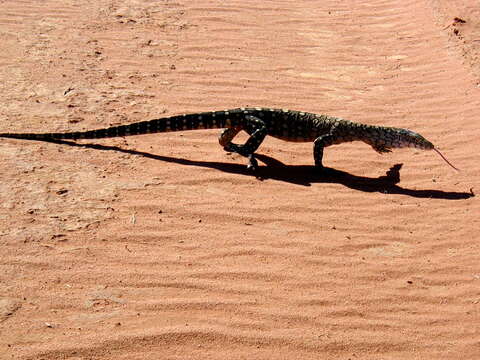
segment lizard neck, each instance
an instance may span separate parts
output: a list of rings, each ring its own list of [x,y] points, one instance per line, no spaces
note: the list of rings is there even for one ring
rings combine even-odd
[[[336,143],[355,141],[361,141],[371,146],[376,150],[381,152],[382,149],[404,147],[409,145],[405,142],[401,141],[401,133],[402,129],[391,127],[371,125],[346,121],[340,123],[334,131],[339,133],[339,139]]]

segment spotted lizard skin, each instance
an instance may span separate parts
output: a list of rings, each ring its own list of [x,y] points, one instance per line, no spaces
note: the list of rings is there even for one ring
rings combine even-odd
[[[237,153],[249,159],[248,168],[254,169],[258,166],[254,154],[264,139],[268,135],[290,142],[314,142],[314,156],[316,168],[322,168],[323,149],[331,145],[354,141],[363,141],[380,153],[390,152],[392,148],[411,147],[428,150],[434,148],[433,144],[417,133],[406,129],[370,125],[358,123],[331,116],[290,110],[263,108],[238,108],[229,110],[186,114],[100,129],[78,132],[48,133],[0,133],[0,137],[7,138],[47,141],[60,140],[95,139],[157,133],[205,129],[224,129],[219,138],[220,145],[227,151]],[[233,138],[242,130],[246,131],[250,136],[245,144],[241,145],[232,143]]]

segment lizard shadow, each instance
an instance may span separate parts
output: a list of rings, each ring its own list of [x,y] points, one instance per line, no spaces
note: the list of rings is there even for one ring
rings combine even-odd
[[[254,176],[260,180],[272,179],[309,187],[313,183],[337,183],[352,189],[367,192],[376,192],[384,194],[398,194],[420,198],[429,198],[453,200],[467,199],[474,196],[473,192],[448,192],[440,190],[421,190],[404,188],[398,185],[400,181],[400,170],[403,164],[396,164],[387,171],[386,175],[375,178],[354,175],[344,171],[326,167],[319,173],[314,166],[298,165],[286,165],[276,159],[260,154],[255,154],[255,157],[267,166],[260,166],[254,173],[246,168],[245,164],[236,164],[217,162],[192,160],[152,154],[145,152],[98,144],[84,144],[61,140],[49,140],[48,142],[105,151],[115,151],[157,160],[191,166],[197,166],[211,168],[226,172],[247,176]]]
[[[450,192],[439,190],[426,189],[424,190],[410,189],[399,186],[400,178],[400,170],[403,164],[395,164],[387,171],[385,175],[375,178],[355,175],[344,171],[326,167],[319,173],[315,173],[315,166],[287,166],[275,160],[271,164],[271,159],[264,159],[264,155],[256,155],[257,158],[268,165],[269,172],[265,177],[291,182],[296,182],[300,177],[309,183],[303,185],[309,186],[312,183],[335,183],[340,184],[352,189],[367,192],[376,192],[384,194],[396,194],[405,195],[418,198],[429,198],[451,200],[456,200],[467,199],[474,196],[474,194],[465,192]]]

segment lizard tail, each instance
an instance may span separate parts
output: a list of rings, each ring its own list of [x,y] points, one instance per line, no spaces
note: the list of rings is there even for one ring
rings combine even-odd
[[[235,121],[242,115],[241,111],[236,110],[226,111],[208,112],[196,114],[188,114],[163,118],[123,125],[94,130],[74,132],[38,133],[0,133],[0,137],[9,138],[46,141],[57,140],[96,139],[137,135],[168,132],[203,129],[216,129],[223,128],[230,125],[235,125]]]

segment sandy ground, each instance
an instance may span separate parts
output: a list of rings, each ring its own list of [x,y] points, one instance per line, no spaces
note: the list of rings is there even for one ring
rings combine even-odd
[[[462,172],[456,173],[434,153],[407,149],[381,156],[361,142],[327,148],[324,163],[332,170],[321,177],[312,172],[312,145],[289,143],[269,138],[260,147],[260,180],[245,170],[245,158],[225,153],[217,144],[217,130],[150,135],[97,141],[98,146],[72,146],[0,138],[0,359],[480,359],[480,206],[478,201],[480,132],[480,7],[476,1],[448,0],[279,1],[9,0],[0,2],[0,132],[84,130],[183,113],[247,106],[280,107],[334,115],[361,122],[409,128],[427,136]]]

